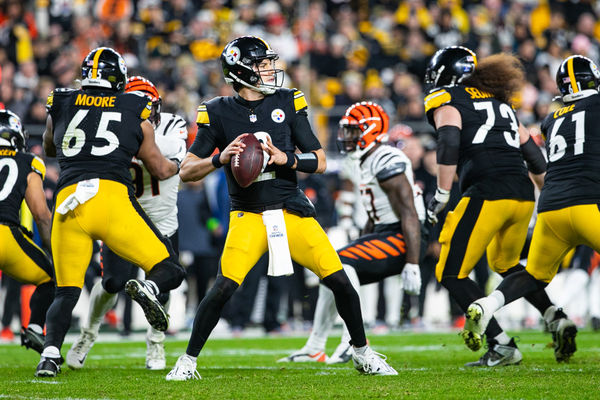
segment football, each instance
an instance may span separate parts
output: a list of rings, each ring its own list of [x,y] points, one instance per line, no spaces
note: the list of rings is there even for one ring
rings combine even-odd
[[[241,140],[246,146],[243,152],[232,157],[231,162],[231,169],[234,177],[241,187],[246,188],[259,176],[263,169],[264,156],[262,147],[258,139],[252,134],[250,134],[241,139]]]

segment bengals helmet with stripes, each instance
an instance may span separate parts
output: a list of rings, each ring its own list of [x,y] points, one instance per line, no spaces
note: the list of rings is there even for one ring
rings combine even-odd
[[[151,114],[148,119],[156,128],[160,123],[160,116],[162,104],[162,100],[155,85],[147,79],[140,76],[133,76],[128,79],[125,88],[125,92],[131,92],[136,91],[141,92],[151,99],[153,107]]]
[[[564,102],[571,102],[598,93],[598,87],[600,83],[600,73],[595,63],[589,58],[579,55],[574,55],[565,59],[561,64],[556,75],[556,83]]]
[[[355,152],[356,155],[361,156],[368,151],[377,143],[381,142],[387,134],[389,123],[389,118],[387,114],[381,106],[372,102],[360,102],[354,104],[348,108],[339,123],[338,138],[338,147],[341,153],[346,153]]]
[[[127,78],[127,68],[124,60],[120,54],[111,48],[105,47],[100,47],[91,51],[85,58],[82,63],[82,87],[99,87],[109,89],[120,92],[124,89]]]

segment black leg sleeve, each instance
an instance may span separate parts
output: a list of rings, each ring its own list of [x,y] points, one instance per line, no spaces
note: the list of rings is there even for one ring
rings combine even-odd
[[[147,275],[147,280],[153,281],[158,286],[160,293],[165,293],[178,287],[185,277],[185,271],[181,265],[180,265],[171,258],[167,258],[154,266]]]
[[[529,296],[539,291],[543,291],[547,284],[547,283],[537,280],[524,269],[522,270],[511,274],[502,281],[497,289],[502,292],[505,298],[505,305],[510,303],[518,298],[525,297],[529,300]],[[542,314],[545,312],[538,308]],[[551,301],[548,305],[552,305]]]
[[[524,296],[526,300],[536,308],[543,316],[546,309],[553,305],[546,292],[543,286],[542,288],[529,294]],[[502,275],[505,278],[513,274],[517,273],[521,271],[525,271],[525,267],[519,264],[500,275]]]
[[[366,339],[360,305],[360,300],[358,294],[352,285],[344,270],[340,270],[322,279],[322,283],[333,292],[337,309],[339,314],[346,324],[351,338],[350,343],[356,347],[361,347],[366,345]]]
[[[77,287],[58,287],[56,290],[56,296],[48,311],[46,319],[47,332],[44,347],[55,346],[60,350],[66,334],[69,328],[71,322],[72,312],[77,302],[81,292],[81,289]]]
[[[30,298],[30,304],[31,314],[29,324],[37,324],[43,328],[48,310],[54,299],[55,293],[55,282],[49,281],[38,286]]]
[[[210,334],[218,322],[223,308],[226,303],[231,297],[239,285],[234,281],[221,275],[218,275],[215,283],[198,306],[189,343],[186,352],[189,355],[197,357],[207,340]]]
[[[468,278],[460,279],[453,277],[447,277],[442,279],[441,283],[449,292],[452,297],[458,304],[465,313],[469,305],[474,301],[482,297],[486,297],[484,291],[472,280]],[[495,337],[503,331],[494,317],[492,318],[489,323],[485,333],[488,339]]]

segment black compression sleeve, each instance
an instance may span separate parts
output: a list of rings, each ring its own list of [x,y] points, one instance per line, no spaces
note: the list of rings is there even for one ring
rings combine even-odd
[[[528,166],[528,170],[534,174],[540,174],[546,172],[546,161],[540,149],[535,143],[531,137],[530,137],[527,142],[520,146],[523,156]]]
[[[322,147],[318,139],[315,135],[310,125],[306,111],[302,110],[302,111],[297,112],[292,123],[292,138],[294,145],[298,147],[302,153],[305,153],[320,149]]]
[[[308,153],[296,154],[295,157],[297,161],[296,166],[296,170],[299,171],[309,173],[313,173],[317,170],[318,166],[318,160],[317,156],[313,151]]]
[[[438,138],[437,141],[437,163],[445,165],[458,165],[460,144],[460,130],[458,127],[450,125],[446,125],[437,129]]]
[[[217,146],[217,142],[214,131],[206,125],[202,124],[198,124],[198,130],[196,136],[192,145],[188,151],[200,158],[204,158],[209,157]]]

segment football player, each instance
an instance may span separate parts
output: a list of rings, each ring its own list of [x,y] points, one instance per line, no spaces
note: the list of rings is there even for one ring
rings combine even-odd
[[[600,192],[598,188],[600,181],[600,128],[595,118],[595,113],[600,110],[600,97],[598,93],[600,82],[600,73],[595,63],[587,57],[576,55],[564,59],[557,72],[556,81],[564,106],[547,116],[542,122],[541,129],[546,141],[546,148],[548,155],[548,171],[538,204],[538,215],[529,251],[526,269],[506,279],[487,297],[476,300],[468,308],[466,329],[475,337],[479,337],[486,328],[494,312],[514,300],[544,288],[555,276],[561,261],[570,250],[580,243],[600,251]],[[570,321],[562,319],[555,322],[551,327],[554,338],[554,350],[557,361],[568,361],[576,349],[575,339],[577,331],[576,326]]]
[[[103,245],[101,249],[102,279],[95,284],[90,295],[89,312],[81,327],[81,333],[67,354],[66,361],[68,366],[74,369],[82,368],[88,353],[97,338],[100,325],[105,315],[116,303],[119,291],[123,290],[134,265],[114,253],[108,246]],[[178,254],[178,243],[177,196],[180,180],[177,174],[161,181],[152,176],[141,160],[134,158],[130,167],[132,174],[136,198],[150,219],[162,234],[169,239],[176,253]],[[154,84],[141,76],[128,77],[125,92],[141,92],[152,100],[152,110],[148,119],[155,128],[155,141],[163,156],[181,162],[186,152],[187,124],[183,118],[175,114],[161,112],[162,100]],[[165,369],[164,333],[149,326],[146,338],[147,347],[146,360],[146,368],[153,370]],[[162,305],[166,305],[169,293],[161,293],[158,298]]]
[[[43,185],[46,168],[42,159],[26,151],[26,135],[19,117],[9,110],[0,110],[0,269],[6,274],[23,283],[33,284],[37,286],[30,300],[31,315],[28,327],[21,330],[21,344],[42,353],[44,340],[43,330],[47,311],[54,297],[55,289],[54,275],[51,262],[45,252],[32,241],[29,235],[21,225],[19,214],[24,199],[35,220],[44,246],[50,250],[50,237],[51,215],[47,205]]]
[[[48,97],[48,118],[43,138],[44,150],[49,157],[57,157],[61,169],[56,192],[56,202],[52,224],[52,253],[56,274],[57,290],[55,299],[47,313],[47,334],[41,359],[35,376],[54,377],[60,370],[60,349],[70,323],[72,311],[80,295],[94,240],[101,240],[122,258],[141,267],[147,274],[147,280],[129,280],[126,284],[126,291],[142,308],[150,325],[161,332],[168,328],[168,314],[155,296],[175,288],[181,283],[185,274],[170,243],[151,222],[135,198],[129,167],[133,156],[141,160],[150,173],[158,179],[167,179],[178,172],[178,160],[168,160],[160,152],[155,142],[153,125],[147,120],[152,111],[152,101],[141,92],[124,93],[127,69],[122,57],[113,49],[101,47],[92,50],[82,62],[82,88],[78,90],[68,89],[55,89]]]
[[[476,56],[471,50],[458,46],[443,48],[434,54],[426,70],[425,82],[434,88],[424,100],[427,117],[437,133],[437,191],[428,206],[428,217],[432,223],[438,220],[436,216],[447,204],[454,176],[458,173],[462,197],[453,211],[448,213],[439,236],[441,247],[440,257],[436,269],[436,279],[445,286],[465,313],[470,303],[485,294],[468,276],[485,252],[491,269],[504,277],[525,269],[519,262],[534,204],[534,187],[528,174],[528,168],[537,184],[541,188],[546,167],[545,159],[525,128],[517,119],[512,103],[523,84],[524,76],[521,64],[515,57],[504,54],[490,56],[478,63]],[[498,366],[520,363],[522,356],[513,339],[504,332],[496,321],[492,320],[486,331],[488,350],[479,360],[466,366]],[[527,300],[538,309],[550,327],[556,320],[566,320],[566,315],[552,304],[544,290],[541,289],[528,295]],[[466,330],[461,333],[470,350],[477,351],[481,346],[481,337],[474,337]]]
[[[419,295],[421,284],[419,264],[421,244],[421,222],[425,220],[425,209],[420,189],[414,185],[412,166],[407,156],[398,148],[383,144],[387,136],[389,117],[382,107],[373,102],[360,102],[349,107],[339,124],[338,139],[340,150],[348,154],[358,172],[353,178],[360,189],[362,203],[369,217],[362,236],[337,251],[345,271],[358,292],[358,286],[380,281],[389,276],[401,274],[405,293]],[[333,294],[326,286],[320,285],[312,332],[304,347],[279,362],[303,362],[308,361],[325,362],[330,364],[347,362],[351,359],[348,331],[344,329],[342,341],[329,359],[324,353],[327,336],[337,316]]]
[[[355,367],[364,373],[382,375],[397,375],[396,371],[367,345],[360,309],[359,297],[343,269],[338,256],[320,225],[316,221],[314,207],[298,187],[296,172],[323,173],[326,167],[325,153],[313,132],[307,117],[307,103],[302,91],[281,88],[283,71],[276,68],[277,53],[263,40],[257,37],[246,36],[237,38],[227,44],[221,55],[221,62],[225,79],[238,94],[233,97],[218,97],[198,107],[198,134],[184,160],[180,174],[183,181],[197,181],[218,168],[225,167],[231,203],[230,223],[216,281],[199,305],[187,349],[167,376],[166,380],[186,380],[200,377],[196,369],[196,358],[219,319],[223,307],[251,269],[271,245],[268,240],[281,240],[269,257],[281,256],[283,261],[291,267],[290,258],[313,271],[334,294],[337,307],[350,332]],[[233,156],[242,152],[245,144],[240,141],[246,134],[262,132],[264,142],[263,148],[268,154],[268,164],[256,181],[243,189],[232,175],[230,161]],[[211,156],[216,146],[220,152]],[[268,236],[266,229],[272,229]]]

